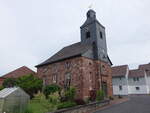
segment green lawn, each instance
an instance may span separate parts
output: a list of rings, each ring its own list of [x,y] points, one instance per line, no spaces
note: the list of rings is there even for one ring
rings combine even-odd
[[[40,99],[34,99],[30,101],[28,105],[28,112],[26,113],[30,112],[28,113],[43,113],[50,112],[56,110],[56,105],[52,104],[49,102],[47,101],[49,100],[44,99],[38,100]]]
[[[60,102],[60,99],[57,91],[55,94],[54,92],[51,96],[50,94],[46,100],[46,98],[44,94],[43,93],[39,93],[35,95],[33,99],[31,100],[30,101],[28,105],[27,109],[25,113],[45,113],[54,111],[58,109],[61,109],[71,107],[76,106],[76,103],[72,101],[70,101]]]

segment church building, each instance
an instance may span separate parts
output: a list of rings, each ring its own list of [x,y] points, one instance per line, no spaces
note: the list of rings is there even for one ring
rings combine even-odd
[[[43,79],[45,85],[52,84],[57,84],[61,86],[62,88],[66,88],[72,86],[76,88],[77,94],[76,98],[77,97],[82,99],[90,97],[95,95],[97,90],[101,89],[105,92],[106,96],[112,96],[112,74],[111,67],[112,63],[108,56],[106,39],[105,28],[96,18],[96,12],[90,9],[87,13],[87,18],[84,24],[80,27],[81,33],[81,41],[77,43],[67,46],[63,48],[51,57],[42,63],[36,66],[37,68],[37,73],[39,77]]]

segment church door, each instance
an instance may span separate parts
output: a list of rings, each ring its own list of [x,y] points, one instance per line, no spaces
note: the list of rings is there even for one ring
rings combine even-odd
[[[102,90],[104,91],[105,95],[106,98],[108,94],[107,93],[107,83],[106,82],[102,82]]]

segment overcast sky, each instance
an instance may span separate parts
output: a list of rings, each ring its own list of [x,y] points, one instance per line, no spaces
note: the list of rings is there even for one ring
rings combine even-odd
[[[136,68],[138,64],[149,63],[150,61],[150,1],[148,0],[0,0],[0,75],[2,75],[24,65],[25,65],[32,69],[37,70],[33,67],[45,60],[51,56],[63,47],[76,42],[80,41],[80,27],[86,19],[86,13],[90,4],[93,4],[93,8],[96,12],[98,21],[106,27],[106,31],[108,51],[110,58],[114,65],[130,64],[130,68]]]

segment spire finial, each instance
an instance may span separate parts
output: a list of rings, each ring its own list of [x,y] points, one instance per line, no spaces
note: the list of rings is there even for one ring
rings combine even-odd
[[[93,5],[93,3],[91,3],[88,8],[89,10],[92,9]]]

